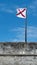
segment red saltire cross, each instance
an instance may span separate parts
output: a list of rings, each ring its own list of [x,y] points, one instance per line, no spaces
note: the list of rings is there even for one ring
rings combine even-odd
[[[15,15],[19,15],[20,14],[24,17],[25,17],[23,13],[26,9],[23,9],[22,11],[19,9],[18,8],[19,13]]]

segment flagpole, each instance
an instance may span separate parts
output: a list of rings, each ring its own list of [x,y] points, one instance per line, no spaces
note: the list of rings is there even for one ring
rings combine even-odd
[[[26,17],[25,28],[25,43],[27,43],[27,9],[26,11]]]
[[[27,8],[26,11],[26,16],[25,27],[25,37],[26,49],[26,51],[28,47],[27,38]]]

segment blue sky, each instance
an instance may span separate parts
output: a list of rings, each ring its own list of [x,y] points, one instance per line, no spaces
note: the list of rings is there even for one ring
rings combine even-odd
[[[27,8],[27,18],[28,26],[27,33],[28,31],[27,36],[27,41],[30,42],[37,42],[37,0],[0,0],[0,42],[24,42],[25,40],[25,20],[27,19],[18,18],[16,15],[16,9],[19,8]]]

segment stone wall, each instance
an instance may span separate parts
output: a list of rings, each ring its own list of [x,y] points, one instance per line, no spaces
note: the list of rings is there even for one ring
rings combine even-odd
[[[26,45],[27,47],[26,43],[22,42],[0,42],[0,54],[7,54],[5,53],[10,54],[21,54],[25,53]],[[37,43],[28,43],[29,51],[29,52],[33,50],[33,46],[35,48],[37,48]]]

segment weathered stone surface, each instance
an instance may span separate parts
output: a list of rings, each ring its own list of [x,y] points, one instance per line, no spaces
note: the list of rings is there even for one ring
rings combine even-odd
[[[33,54],[36,47],[37,49],[37,43],[28,43],[29,47],[28,45],[28,49],[29,51],[27,53],[26,49],[26,43],[24,42],[0,42],[0,54],[25,54],[29,53],[30,55],[32,53]],[[37,55],[37,51],[36,49],[36,53]]]
[[[17,56],[13,57],[9,57],[11,56],[3,57],[4,56],[0,57],[0,65],[37,65],[37,56],[36,58],[35,60],[33,57],[15,57]]]
[[[36,44],[35,43],[33,44],[33,43],[29,43],[29,50],[28,51],[26,51],[26,44],[24,42],[18,42],[18,43],[15,43],[14,42],[12,43],[12,42],[3,42],[3,43],[0,43],[0,54],[34,54],[34,50],[35,50],[35,54],[37,54],[37,49],[35,50],[35,48],[37,48],[37,43]],[[18,57],[18,56],[0,56],[0,65],[37,65],[37,57],[25,57],[26,56]],[[34,47],[34,49],[33,48]],[[35,58],[35,59],[34,59]]]

